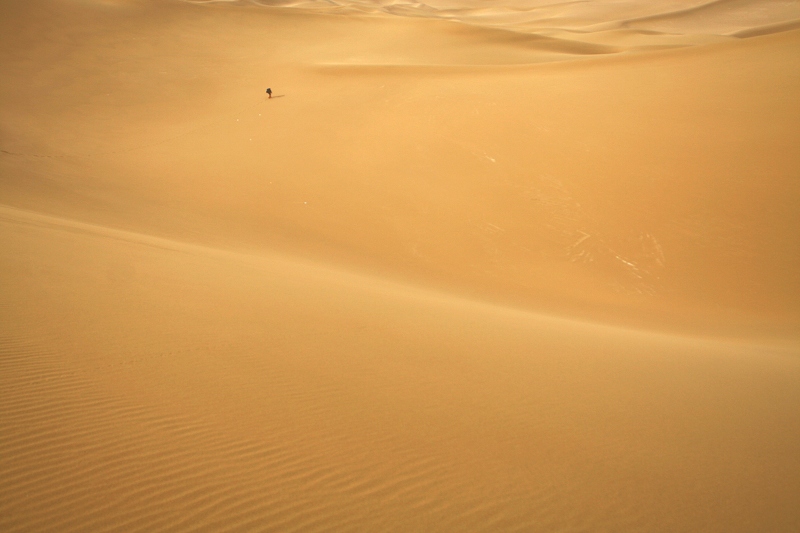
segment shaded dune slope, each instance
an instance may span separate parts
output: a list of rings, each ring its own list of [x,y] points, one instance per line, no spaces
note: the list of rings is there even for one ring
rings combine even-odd
[[[605,527],[624,530],[670,531],[688,524],[737,531],[793,528],[796,486],[798,367],[794,346],[729,343],[637,333],[488,306],[281,258],[236,254],[14,210],[2,210],[3,273],[15,273],[16,285],[4,292],[2,366],[2,530],[246,531],[405,530],[556,530]]]
[[[698,0],[686,2],[665,1],[645,2],[596,1],[592,2],[508,1],[488,3],[482,2],[439,2],[435,0],[426,3],[401,1],[379,2],[354,0],[353,1],[252,2],[264,6],[277,6],[329,13],[345,13],[386,14],[422,18],[444,19],[479,26],[501,28],[516,32],[535,33],[547,30],[564,29],[591,33],[617,27],[641,29],[672,34],[733,34],[744,37],[747,31],[760,27],[776,29],[781,25],[795,23],[800,17],[800,7],[797,2],[781,0]]]
[[[778,24],[795,24],[800,17],[800,6],[795,2],[788,2],[777,0],[770,1],[740,0],[718,0],[683,10],[624,21],[625,26],[641,28],[656,29],[672,32],[701,32],[739,35],[744,36],[748,30],[763,27],[772,27],[776,29]]]

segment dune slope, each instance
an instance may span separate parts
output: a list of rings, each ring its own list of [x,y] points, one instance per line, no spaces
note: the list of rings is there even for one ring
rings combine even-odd
[[[800,32],[795,27],[797,2],[501,2],[267,2],[89,1],[36,0],[0,5],[0,480],[0,531],[790,531],[800,528],[796,500],[800,491],[800,153]]]

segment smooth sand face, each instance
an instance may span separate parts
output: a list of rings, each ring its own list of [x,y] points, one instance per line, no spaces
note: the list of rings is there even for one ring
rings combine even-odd
[[[800,3],[785,1],[572,2],[447,0],[426,2],[224,2],[36,0],[0,6],[0,505],[0,531],[104,531],[792,531],[800,529],[800,250]]]

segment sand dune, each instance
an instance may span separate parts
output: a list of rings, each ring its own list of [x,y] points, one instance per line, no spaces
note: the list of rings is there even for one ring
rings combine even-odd
[[[636,27],[683,33],[687,32],[730,33],[745,31],[754,27],[766,26],[800,19],[800,3],[781,0],[716,0],[698,6],[663,14],[649,16],[627,21],[626,25]]]
[[[800,39],[798,2],[717,1],[595,2],[436,0],[417,2],[305,1],[34,0],[0,6],[0,470],[0,531],[793,531],[800,528],[800,282],[800,128]]]
[[[15,210],[3,209],[3,272],[15,274],[16,284],[5,292],[16,308],[3,310],[6,338],[3,348],[3,529],[7,531],[111,529],[128,530],[364,530],[557,530],[583,528],[670,530],[688,525],[723,530],[791,529],[797,518],[793,505],[798,476],[791,459],[797,455],[799,366],[795,348],[653,335],[508,310],[275,257],[234,254]]]
[[[588,32],[615,27],[630,27],[673,34],[728,34],[749,30],[756,26],[783,24],[800,19],[800,4],[793,0],[665,0],[651,2],[598,0],[591,2],[536,0],[509,0],[489,3],[476,0],[413,2],[402,0],[381,1],[361,0],[318,0],[296,1],[287,0],[274,2],[252,2],[264,6],[277,6],[329,13],[354,14],[387,14],[421,18],[441,19],[481,26],[503,28],[517,32],[536,33],[548,28],[559,30],[567,29]]]

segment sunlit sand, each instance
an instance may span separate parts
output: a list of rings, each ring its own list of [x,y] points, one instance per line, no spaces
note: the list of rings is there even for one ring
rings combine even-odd
[[[0,531],[657,531],[800,531],[800,56],[800,2],[771,0],[546,1],[542,0],[319,1],[33,0],[0,7]]]

